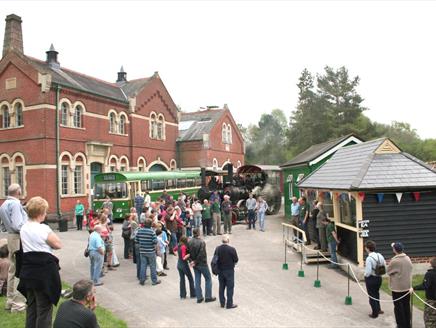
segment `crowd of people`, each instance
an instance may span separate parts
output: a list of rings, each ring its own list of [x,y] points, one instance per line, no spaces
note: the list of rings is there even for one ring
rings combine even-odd
[[[181,194],[176,201],[165,191],[157,202],[152,202],[149,195],[137,195],[134,206],[124,220],[121,230],[121,235],[124,241],[124,258],[136,263],[136,273],[139,285],[146,285],[148,267],[151,285],[158,285],[169,269],[167,256],[177,256],[177,270],[179,274],[179,298],[196,298],[197,303],[217,301],[212,294],[212,283],[211,272],[218,275],[219,287],[219,301],[222,308],[232,309],[238,306],[233,301],[235,278],[234,268],[239,259],[235,248],[230,246],[231,218],[228,213],[232,208],[228,195],[220,196],[217,192],[202,203],[194,197]],[[62,242],[56,233],[45,223],[48,207],[47,201],[40,197],[32,197],[24,207],[20,202],[21,190],[19,185],[13,184],[8,187],[8,197],[0,207],[0,218],[2,226],[7,232],[7,240],[0,240],[0,294],[6,294],[6,310],[12,312],[26,311],[26,327],[52,327],[53,306],[58,304],[61,295],[60,262],[53,254],[53,250],[62,249]],[[96,306],[95,287],[103,284],[101,278],[110,271],[116,270],[112,218],[113,204],[108,198],[99,211],[89,213],[89,218],[85,217],[84,209],[78,201],[75,210],[76,217],[83,222],[90,233],[85,252],[90,261],[90,280],[84,279],[73,285],[72,299],[61,304],[54,322],[54,327],[99,327],[94,312]],[[398,326],[407,328],[411,325],[410,298],[413,290],[425,290],[427,304],[424,313],[425,327],[434,327],[436,323],[436,257],[430,261],[431,269],[426,273],[422,283],[411,288],[412,262],[404,252],[404,246],[400,241],[391,244],[394,255],[387,266],[384,256],[376,251],[376,243],[368,240],[364,246],[367,253],[364,276],[371,310],[369,317],[374,319],[383,314],[379,301],[382,276],[387,273],[393,298],[395,318]],[[319,250],[323,251],[329,249],[333,267],[337,264],[336,247],[339,241],[334,224],[326,214],[321,203],[314,202],[314,207],[310,209],[305,198],[301,197],[291,205],[291,222],[306,231],[310,219],[315,220],[317,236],[309,236],[308,241],[315,239]],[[246,201],[248,213],[248,229],[254,229],[258,220],[261,231],[265,231],[264,216],[267,209],[267,203],[260,197],[256,200],[251,194]],[[221,235],[223,227],[222,245],[217,247],[209,265],[205,240],[209,235]],[[205,282],[205,289],[203,295],[202,276]],[[78,231],[84,228],[77,224]]]
[[[212,280],[207,260],[206,245],[204,239],[209,236],[223,235],[223,247],[218,248],[216,253],[219,279],[220,283],[220,302],[222,306],[230,309],[237,306],[233,303],[234,273],[234,267],[238,260],[236,250],[229,245],[229,236],[232,232],[232,204],[228,195],[220,195],[216,192],[202,202],[193,195],[185,195],[181,193],[176,201],[165,190],[156,202],[152,202],[148,193],[144,195],[137,194],[129,214],[125,216],[121,229],[121,236],[124,242],[124,258],[136,264],[136,274],[139,285],[144,286],[148,278],[148,271],[152,286],[162,283],[161,277],[167,276],[166,270],[169,270],[167,257],[171,255],[178,256],[177,267],[180,279],[179,297],[183,299],[187,297],[186,278],[189,285],[189,297],[197,299],[197,303],[206,302],[212,302],[216,300],[212,295]],[[107,199],[100,210],[92,213],[88,221],[88,228],[90,232],[86,254],[90,260],[90,277],[96,287],[103,284],[101,278],[111,270],[114,270],[111,259],[113,251],[113,227],[110,217],[113,207],[111,201]],[[257,214],[261,222],[261,231],[264,231],[264,214],[267,208],[266,202],[259,197],[258,202],[250,194],[250,201],[254,202],[250,211]],[[204,296],[201,286],[201,276],[205,281],[205,292]],[[227,290],[227,297],[224,296],[224,290]],[[252,218],[253,226],[256,220]]]

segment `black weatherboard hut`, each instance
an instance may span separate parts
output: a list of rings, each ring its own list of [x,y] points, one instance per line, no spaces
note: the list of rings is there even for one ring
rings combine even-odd
[[[316,198],[323,202],[329,217],[335,221],[340,241],[338,254],[364,267],[364,243],[368,238],[376,241],[378,250],[388,258],[393,256],[390,244],[396,240],[404,243],[406,252],[413,260],[436,255],[436,173],[423,162],[398,148],[391,140],[384,138],[342,148],[337,151],[329,161],[299,183],[299,188],[310,200]]]

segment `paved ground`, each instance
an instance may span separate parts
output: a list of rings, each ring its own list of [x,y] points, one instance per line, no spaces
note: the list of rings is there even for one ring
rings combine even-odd
[[[240,306],[233,310],[220,309],[219,302],[196,304],[195,300],[180,300],[178,296],[178,275],[176,269],[176,257],[170,255],[168,276],[162,278],[162,284],[157,286],[146,285],[141,287],[136,279],[135,267],[131,262],[120,258],[121,264],[117,271],[110,272],[103,279],[105,284],[97,289],[99,303],[112,311],[127,322],[129,327],[328,327],[395,327],[392,302],[381,304],[385,314],[374,320],[367,317],[370,310],[367,298],[354,283],[350,286],[353,305],[347,306],[344,302],[347,291],[347,280],[346,276],[334,270],[330,270],[323,266],[320,270],[321,288],[314,288],[313,283],[316,276],[316,266],[304,266],[305,278],[298,278],[299,256],[295,254],[288,255],[289,271],[282,270],[283,252],[281,221],[281,216],[271,216],[267,218],[267,231],[263,233],[258,231],[247,231],[243,225],[235,226],[230,243],[237,248],[240,260],[236,270],[236,285],[234,301]],[[83,257],[83,251],[86,245],[87,232],[68,231],[60,234],[65,247],[56,253],[60,258],[62,279],[70,283],[89,275],[89,260]],[[220,244],[218,236],[206,238],[209,258],[216,246]],[[115,243],[118,256],[122,257],[122,242],[119,224],[115,232]],[[414,310],[414,327],[423,327],[422,311]],[[218,296],[218,280],[213,276],[213,295]],[[389,301],[389,295],[383,294],[382,298]]]

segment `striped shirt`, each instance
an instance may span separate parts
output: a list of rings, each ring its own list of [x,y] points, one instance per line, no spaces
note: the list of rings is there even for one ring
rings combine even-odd
[[[153,229],[149,228],[140,228],[137,233],[135,239],[136,243],[140,244],[139,245],[139,250],[141,254],[146,254],[155,253],[156,251],[157,238],[155,233]]]

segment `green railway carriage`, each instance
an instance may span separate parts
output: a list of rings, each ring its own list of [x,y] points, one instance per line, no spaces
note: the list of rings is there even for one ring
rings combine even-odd
[[[162,172],[112,172],[99,174],[95,176],[95,181],[92,206],[94,210],[100,209],[105,200],[110,197],[113,204],[113,219],[123,219],[125,215],[129,213],[132,206],[134,206],[134,199],[137,193],[143,194],[148,190],[152,201],[156,201],[165,190],[176,199],[181,191],[188,195],[193,194],[197,194],[201,184],[200,171],[164,171]]]

